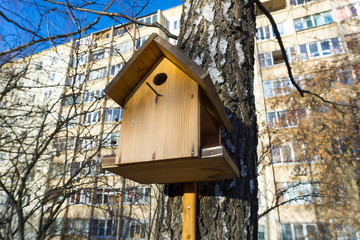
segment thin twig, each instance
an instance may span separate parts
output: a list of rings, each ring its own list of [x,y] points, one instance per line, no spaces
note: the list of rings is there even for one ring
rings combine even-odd
[[[131,22],[141,25],[149,27],[154,27],[158,28],[165,33],[167,37],[175,39],[179,38],[177,36],[171,33],[162,25],[157,22],[153,23],[148,23],[139,21],[135,18],[130,17],[124,14],[116,13],[112,12],[100,11],[84,8],[81,8],[69,5],[68,4],[55,1],[51,0],[43,0],[50,3],[51,3],[65,6],[72,9],[80,11],[93,13],[95,14],[102,15],[110,17],[118,17],[123,18]]]

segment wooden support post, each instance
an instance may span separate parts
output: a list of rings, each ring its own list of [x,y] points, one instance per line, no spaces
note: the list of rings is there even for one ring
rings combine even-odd
[[[183,240],[196,240],[196,199],[197,185],[194,181],[193,183],[184,183],[184,188],[183,207]]]

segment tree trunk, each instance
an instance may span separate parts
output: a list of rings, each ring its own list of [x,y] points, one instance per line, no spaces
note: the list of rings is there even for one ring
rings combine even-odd
[[[203,182],[198,184],[197,217],[197,239],[257,239],[257,212],[258,208],[257,193],[257,130],[255,104],[253,89],[254,42],[255,26],[254,6],[252,1],[229,0],[225,1],[205,0],[185,0],[183,6],[182,25],[178,43],[178,47],[198,64],[208,71],[224,104],[234,128],[233,132],[229,134],[224,130],[222,134],[222,142],[229,154],[235,162],[241,173],[240,179],[214,182]],[[158,226],[155,232],[155,239],[181,239],[182,231],[182,185],[178,184],[164,185],[164,193],[159,202],[159,212],[157,218]]]

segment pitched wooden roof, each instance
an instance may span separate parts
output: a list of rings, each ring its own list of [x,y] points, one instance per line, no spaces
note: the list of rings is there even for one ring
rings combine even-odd
[[[106,87],[104,91],[109,96],[123,108],[135,90],[138,84],[158,60],[164,56],[198,83],[201,89],[213,106],[215,111],[210,112],[226,128],[228,132],[232,132],[232,126],[225,111],[224,107],[219,97],[208,73],[187,56],[183,54],[180,50],[161,37],[154,33],[148,39],[129,60],[120,71]]]

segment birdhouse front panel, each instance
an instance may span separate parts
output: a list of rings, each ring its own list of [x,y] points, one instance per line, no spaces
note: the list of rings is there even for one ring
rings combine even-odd
[[[120,164],[185,158],[198,157],[200,145],[200,112],[199,87],[197,83],[169,60],[167,58],[161,57],[127,97],[125,101],[124,112],[119,144],[117,151],[115,163]]]

